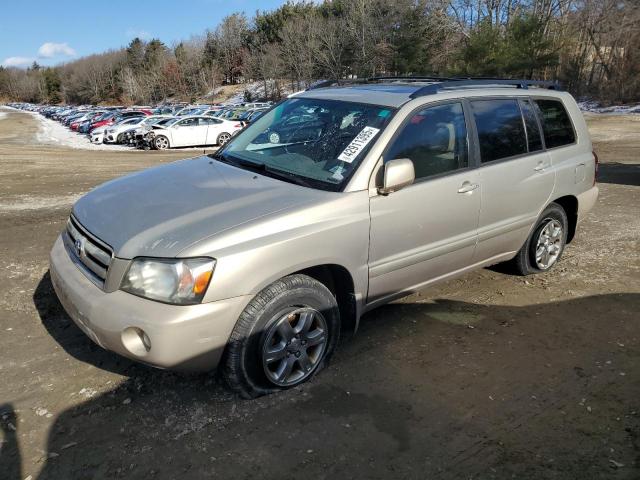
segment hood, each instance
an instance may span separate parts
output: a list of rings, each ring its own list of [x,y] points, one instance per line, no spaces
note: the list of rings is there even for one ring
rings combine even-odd
[[[194,243],[250,221],[316,200],[323,200],[329,193],[303,187],[243,170],[203,156],[149,169],[108,182],[96,188],[77,201],[73,208],[73,215],[88,231],[113,248],[116,257],[131,258],[138,256],[173,257]]]

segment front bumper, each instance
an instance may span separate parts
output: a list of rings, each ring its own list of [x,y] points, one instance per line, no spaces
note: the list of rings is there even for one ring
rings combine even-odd
[[[62,305],[74,322],[99,346],[129,358],[160,368],[193,371],[211,370],[217,366],[237,319],[251,297],[244,296],[191,306],[169,305],[145,299],[120,291],[106,293],[92,283],[72,261],[60,236],[56,241],[50,255],[50,271],[53,287]],[[142,343],[133,341],[131,331],[143,331],[150,342],[150,349],[141,348]]]

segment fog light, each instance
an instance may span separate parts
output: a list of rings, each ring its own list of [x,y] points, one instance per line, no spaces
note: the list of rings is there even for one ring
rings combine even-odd
[[[121,338],[125,348],[134,355],[139,356],[144,356],[151,350],[151,342],[149,337],[143,330],[136,327],[129,327],[122,331]]]

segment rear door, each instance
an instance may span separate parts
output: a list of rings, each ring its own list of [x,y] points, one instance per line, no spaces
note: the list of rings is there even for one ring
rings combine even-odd
[[[213,117],[208,117],[207,119],[208,125],[206,141],[206,145],[213,145],[217,144],[217,140],[220,133],[223,133],[223,121]],[[230,131],[226,133],[231,133]]]
[[[383,157],[384,162],[400,158],[408,158],[413,162],[416,175],[414,184],[387,195],[375,195],[370,201],[371,219],[368,302],[373,303],[389,298],[399,292],[415,290],[431,280],[468,266],[471,262],[476,243],[477,228],[480,205],[480,188],[477,168],[470,162],[467,120],[461,100],[421,107],[408,116],[407,120],[399,130]]]
[[[484,98],[470,101],[471,109],[475,123],[481,163],[479,171],[482,188],[480,217],[478,233],[478,245],[475,255],[475,261],[483,261],[519,250],[542,209],[547,204],[554,187],[555,175],[549,154],[545,151],[541,133],[540,123],[529,98]]]

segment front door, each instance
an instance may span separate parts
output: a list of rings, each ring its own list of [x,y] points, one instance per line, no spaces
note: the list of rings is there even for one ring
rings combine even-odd
[[[193,146],[204,145],[206,141],[207,125],[201,125],[199,117],[189,117],[178,122],[173,128],[172,136],[174,142],[174,146]]]
[[[414,184],[388,195],[377,195],[370,199],[371,222],[368,303],[381,301],[401,292],[412,291],[433,280],[468,266],[471,262],[476,244],[481,192],[478,171],[470,162],[467,123],[462,103],[454,102],[422,107],[410,114],[383,157],[384,161],[401,158],[412,159],[416,175]]]

